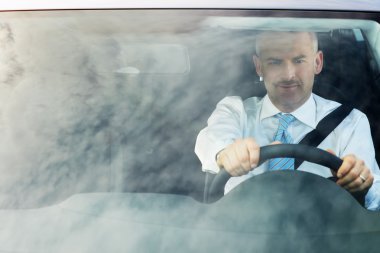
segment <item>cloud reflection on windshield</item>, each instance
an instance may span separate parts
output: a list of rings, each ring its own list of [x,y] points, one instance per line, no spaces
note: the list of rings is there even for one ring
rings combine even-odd
[[[244,97],[263,95],[264,87],[257,80],[251,60],[255,32],[245,31],[229,31],[219,28],[212,30],[192,30],[170,34],[167,28],[161,37],[156,34],[129,34],[122,36],[108,31],[103,38],[99,33],[103,27],[93,27],[94,18],[83,24],[75,24],[75,18],[64,21],[29,19],[25,18],[17,22],[5,21],[0,24],[0,47],[3,52],[0,71],[1,116],[0,141],[0,208],[36,208],[56,204],[53,208],[15,212],[1,210],[2,226],[25,233],[2,233],[10,247],[25,249],[19,242],[34,243],[33,233],[48,245],[59,245],[62,252],[74,251],[84,236],[83,241],[100,240],[107,235],[104,231],[123,231],[102,244],[87,244],[87,249],[100,251],[123,243],[126,237],[136,244],[128,247],[136,249],[152,231],[169,239],[182,232],[183,239],[178,241],[195,248],[198,244],[195,236],[186,241],[186,233],[175,228],[163,231],[157,224],[148,223],[148,229],[142,225],[147,220],[140,220],[134,231],[128,231],[130,223],[120,221],[120,217],[137,206],[143,205],[141,209],[147,211],[153,206],[161,211],[141,219],[147,219],[168,213],[156,196],[147,202],[134,199],[130,205],[125,206],[122,198],[108,202],[108,194],[102,201],[92,203],[92,195],[74,195],[85,192],[166,192],[197,196],[202,196],[203,176],[200,171],[200,164],[193,151],[196,135],[205,124],[216,103],[226,95],[239,95]],[[130,66],[124,66],[120,56],[124,45],[130,42],[143,44],[162,39],[162,44],[185,44],[189,53],[190,70],[179,73],[143,73],[135,71],[141,63],[136,62],[132,72]],[[191,205],[198,206],[192,217],[202,217],[203,206],[191,199],[179,198],[177,213],[170,213],[175,221],[187,216],[186,209]],[[167,240],[165,245],[157,239],[149,245],[170,249],[182,246]],[[215,208],[209,217],[214,223],[218,225],[219,210]],[[196,226],[203,223],[201,218],[182,222]],[[74,207],[78,205],[94,208],[89,213]],[[215,239],[215,235],[204,228],[204,234]],[[294,224],[291,231],[297,231],[299,224]],[[61,215],[67,215],[67,220],[60,221]],[[46,229],[36,234],[36,227]],[[235,215],[236,205],[229,210]],[[93,229],[99,224],[104,230]],[[238,221],[231,217],[230,224]],[[264,238],[261,242],[271,246]],[[93,45],[101,47],[93,51]],[[142,63],[150,66],[150,60]],[[249,240],[246,234],[241,240]],[[184,201],[192,203],[181,206]],[[58,229],[48,224],[58,225]],[[156,64],[157,69],[164,65]],[[305,187],[301,184],[294,187]]]

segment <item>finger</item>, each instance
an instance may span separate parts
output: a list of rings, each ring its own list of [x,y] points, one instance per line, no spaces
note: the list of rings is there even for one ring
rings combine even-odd
[[[233,174],[233,176],[240,176],[246,174],[245,170],[242,167],[240,160],[238,158],[235,153],[233,154],[231,153],[230,157],[229,155],[229,159],[231,166],[231,171]]]
[[[217,157],[216,162],[219,168],[224,168],[222,157],[222,152],[226,150],[224,149],[225,150],[221,150],[216,156]]]
[[[248,172],[244,169],[240,167],[236,168],[236,175],[239,176],[246,175]]]
[[[331,149],[326,149],[327,152],[331,154],[336,155],[336,153]]]
[[[339,177],[339,169],[338,172],[338,178],[337,182],[340,186],[345,187],[352,183],[356,185],[361,182],[359,176],[362,171],[361,165],[363,164],[359,161],[355,161],[355,162],[345,175],[340,178]],[[356,182],[353,181],[357,180],[356,181]]]
[[[366,166],[365,168],[357,179],[352,183],[348,185],[345,188],[351,192],[354,192],[363,191],[371,187],[374,179],[372,174],[368,168]],[[360,181],[359,182],[359,183],[356,182]]]
[[[360,188],[363,183],[363,180],[359,177],[356,178],[352,180],[348,183],[344,185],[340,185],[344,188],[349,191],[353,191]]]
[[[362,184],[362,180],[359,176],[366,172],[365,171],[369,169],[365,166],[364,161],[359,159],[355,159],[352,167],[348,172],[348,173],[338,180],[337,183],[343,187],[347,189],[357,188],[358,187]],[[338,172],[339,174],[339,169]]]
[[[283,144],[279,141],[275,141],[271,143],[268,145],[272,145]]]
[[[246,140],[246,145],[249,153],[250,167],[251,169],[257,167],[258,165],[259,160],[260,156],[260,147],[253,138],[249,138],[247,139]]]
[[[237,176],[237,172],[236,169],[231,162],[231,160],[228,154],[228,152],[221,154],[221,158],[223,162],[223,166],[226,171],[232,176]]]
[[[354,155],[348,155],[344,157],[343,158],[343,162],[341,166],[338,170],[337,173],[337,177],[340,178],[341,178],[348,174],[351,169],[355,166],[356,158]]]
[[[348,190],[354,190],[358,189],[364,184],[367,179],[369,175],[369,170],[367,171],[363,166],[363,168],[359,173],[358,177],[357,177],[351,182],[349,183],[344,187]]]
[[[248,148],[245,141],[241,140],[240,140],[236,142],[236,143],[234,151],[235,152],[235,156],[237,159],[236,163],[237,163],[238,166],[236,167],[239,167],[245,171],[247,172],[251,170],[250,156]]]
[[[247,172],[246,170],[242,168],[241,162],[237,156],[237,154],[240,152],[236,152],[237,147],[235,146],[237,145],[234,145],[224,153],[225,157],[225,163],[224,163],[226,171],[232,176],[236,177],[239,176],[247,174]]]

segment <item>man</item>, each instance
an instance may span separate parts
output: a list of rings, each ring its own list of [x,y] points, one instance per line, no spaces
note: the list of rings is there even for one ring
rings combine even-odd
[[[310,32],[264,32],[257,36],[256,45],[256,54],[253,58],[257,73],[264,84],[268,94],[263,98],[253,97],[243,101],[240,97],[228,97],[219,102],[215,110],[208,120],[208,126],[199,133],[195,147],[195,151],[202,163],[202,170],[216,173],[223,167],[232,177],[225,186],[225,193],[248,178],[269,170],[294,169],[294,159],[283,158],[278,161],[273,159],[257,167],[260,147],[272,143],[297,143],[308,133],[313,130],[322,119],[341,104],[324,99],[312,93],[314,77],[322,71],[323,63],[323,53],[318,50],[318,42],[315,34]],[[372,210],[380,210],[380,174],[371,137],[368,119],[364,114],[355,109],[341,123],[318,147],[328,150],[343,159],[343,163],[337,173],[337,184],[351,192],[367,192],[365,199],[365,207]],[[305,162],[298,169],[310,172],[326,177],[332,176],[332,172],[328,168]]]

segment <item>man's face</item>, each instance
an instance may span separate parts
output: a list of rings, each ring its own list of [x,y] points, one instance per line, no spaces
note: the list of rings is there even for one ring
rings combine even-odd
[[[323,64],[323,56],[322,52],[316,52],[313,45],[313,41],[310,33],[272,32],[268,32],[259,36],[257,41],[258,55],[253,57],[255,64],[257,73],[263,78],[268,95],[274,105],[283,112],[292,112],[301,106],[309,97],[312,91],[315,75],[321,72]]]

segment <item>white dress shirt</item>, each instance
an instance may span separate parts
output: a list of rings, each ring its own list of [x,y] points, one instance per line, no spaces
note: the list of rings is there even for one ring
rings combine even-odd
[[[202,164],[202,170],[213,173],[218,173],[219,168],[215,160],[216,154],[237,139],[251,137],[261,146],[270,144],[278,128],[278,118],[274,117],[279,111],[270,100],[267,95],[263,98],[253,97],[243,100],[239,97],[227,97],[220,101],[208,121],[208,126],[199,132],[194,150]],[[374,182],[366,196],[365,207],[371,210],[380,210],[380,173],[378,165],[375,159],[375,153],[368,120],[362,112],[354,109],[341,123],[318,147],[322,149],[332,149],[339,158],[349,154],[354,154],[363,160],[374,176]],[[308,100],[299,108],[291,113],[296,119],[288,128],[288,132],[296,143],[302,140],[306,134],[315,129],[320,120],[321,120],[341,104],[312,94]],[[267,161],[247,174],[239,177],[231,177],[225,187],[225,193],[252,176],[260,174],[268,170]],[[307,162],[303,162],[298,170],[310,172],[325,177],[332,176],[330,169],[323,166]]]

